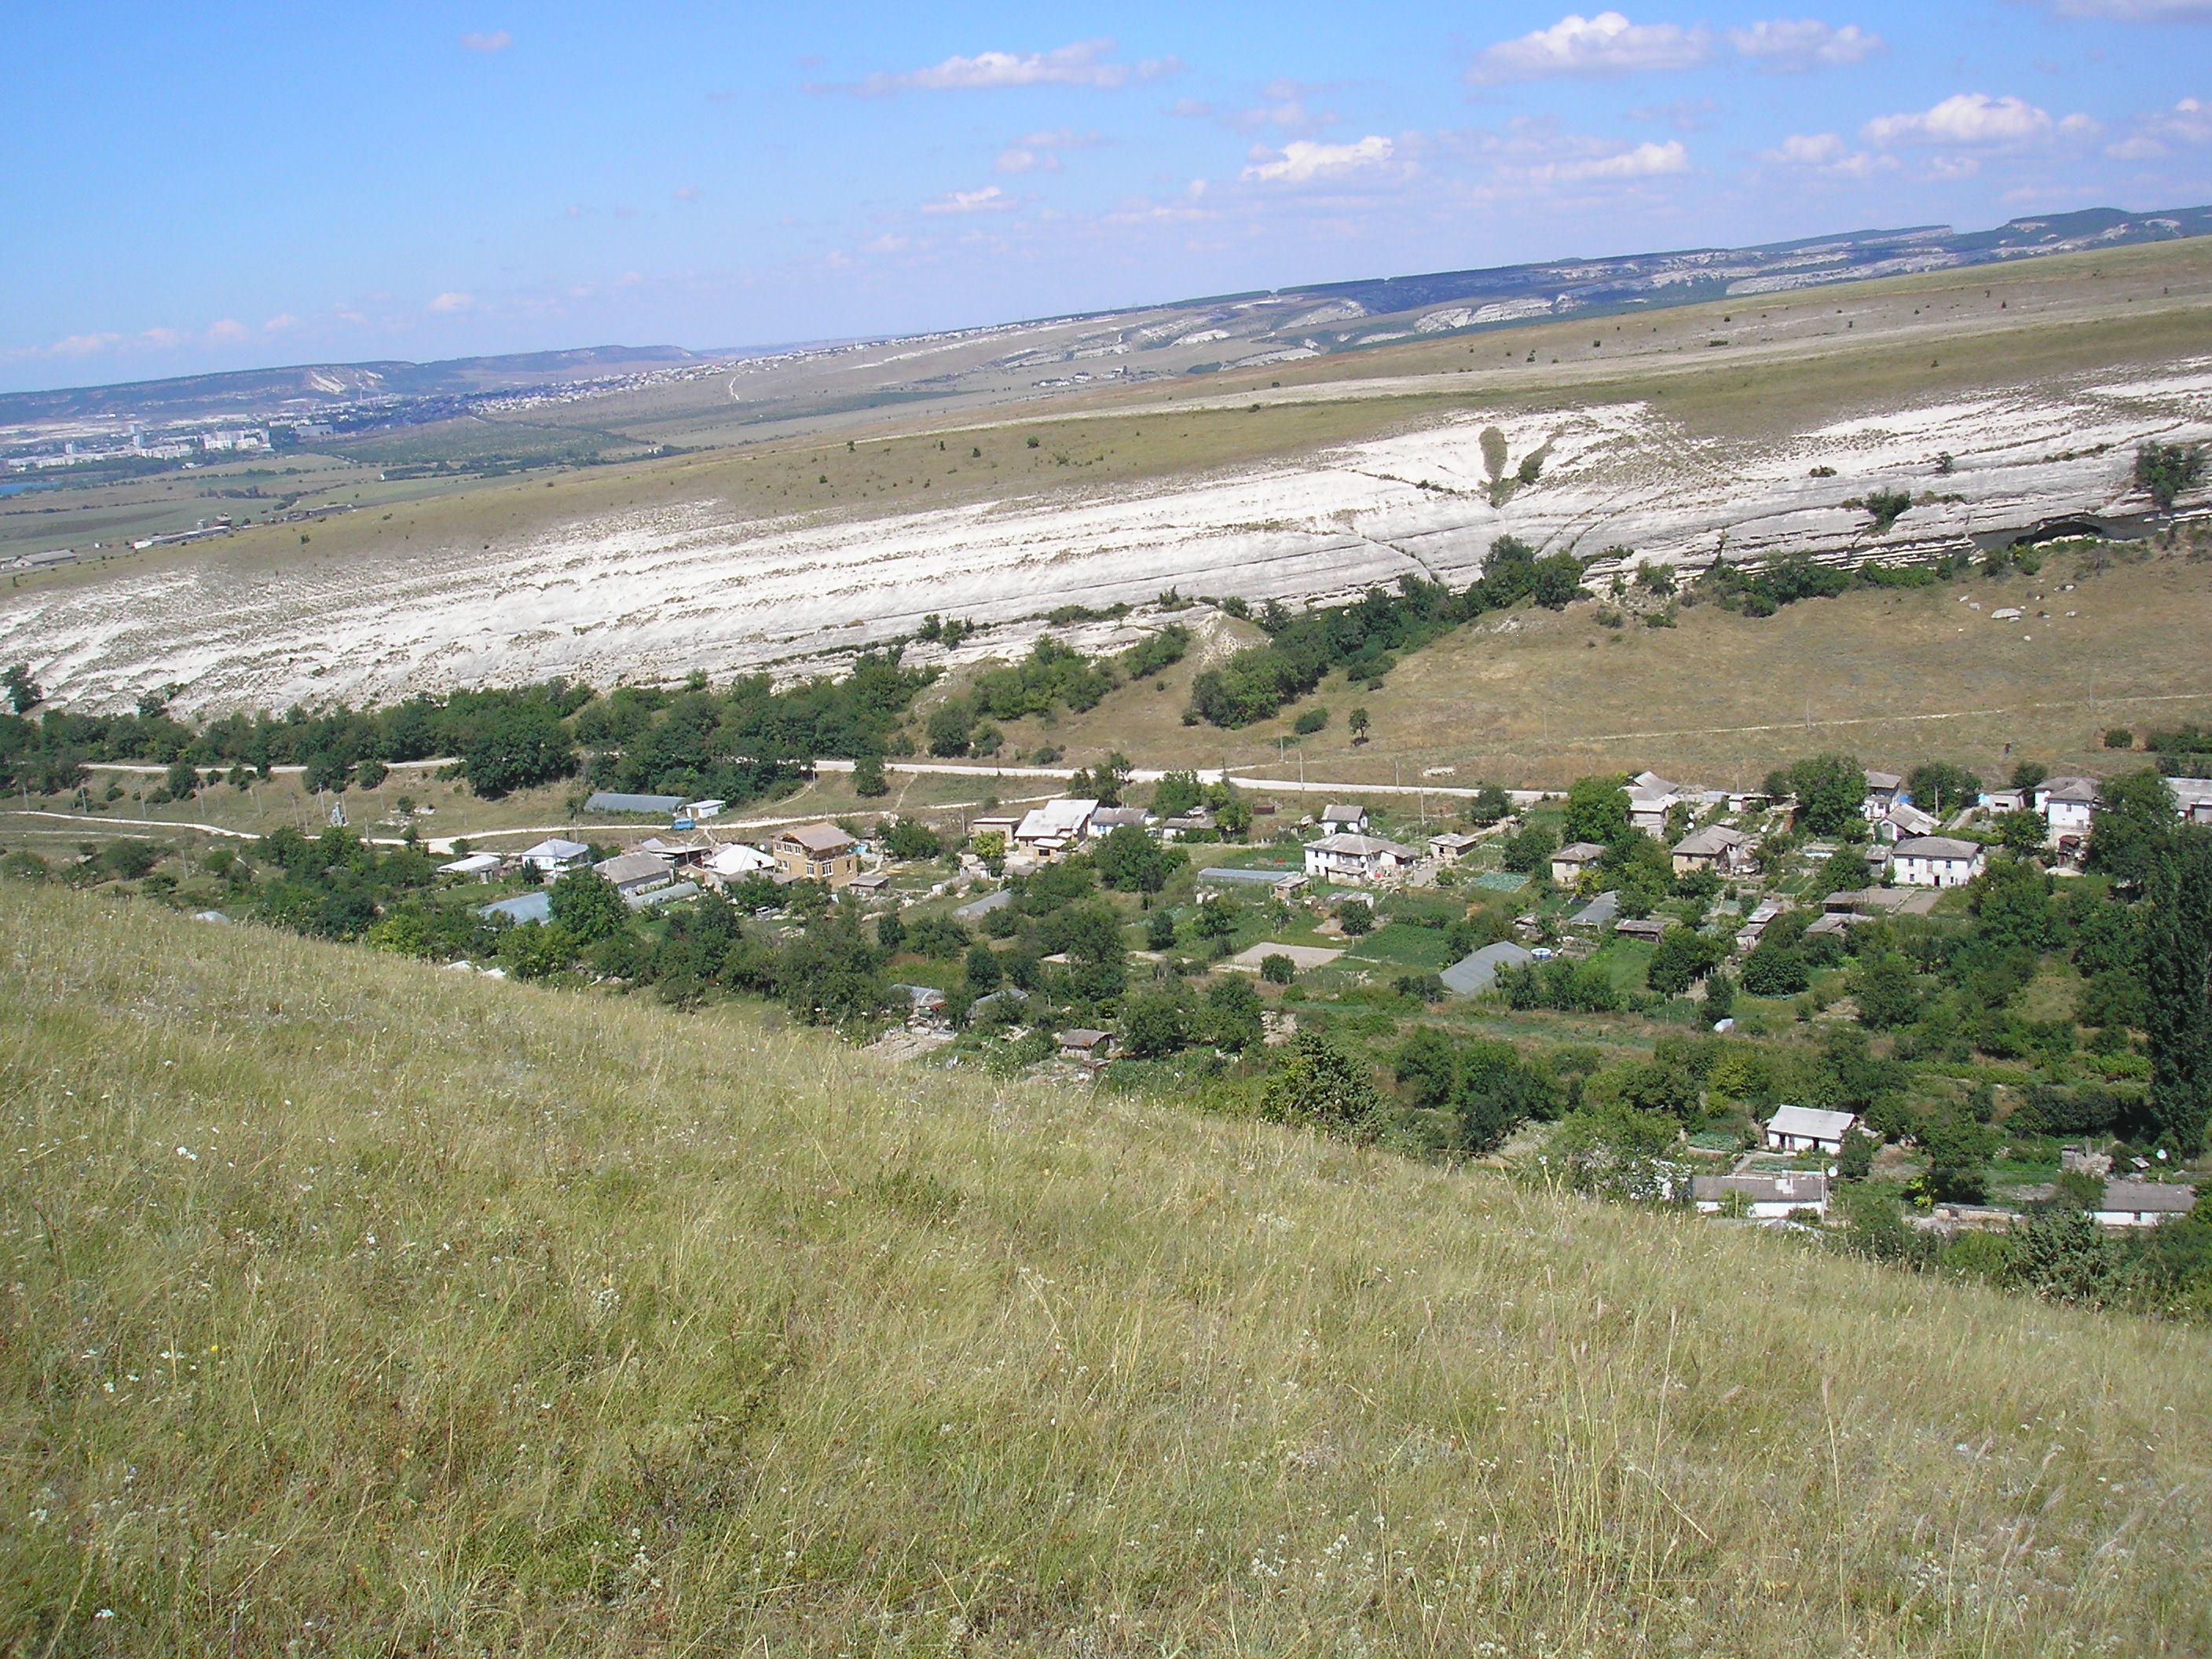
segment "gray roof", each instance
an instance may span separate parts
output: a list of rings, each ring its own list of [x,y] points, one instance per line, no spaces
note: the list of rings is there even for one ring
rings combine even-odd
[[[634,892],[624,896],[624,902],[633,910],[649,908],[670,903],[696,896],[702,890],[696,883],[686,881],[642,892]]]
[[[672,813],[686,804],[685,797],[679,795],[639,794],[603,791],[592,793],[586,801],[586,810],[591,811],[662,815]]]
[[[2136,1182],[2113,1181],[2106,1183],[2103,1200],[2097,1206],[2099,1212],[2179,1214],[2189,1212],[2197,1200],[2195,1187],[2179,1182]]]
[[[551,837],[526,849],[520,856],[525,859],[540,858],[571,860],[586,856],[591,849],[586,845],[559,837]]]
[[[1608,891],[1599,895],[1588,904],[1568,919],[1569,927],[1599,927],[1613,921],[1620,910],[1620,899],[1618,892]]]
[[[1478,950],[1441,972],[1439,977],[1447,989],[1459,995],[1474,995],[1492,987],[1500,967],[1525,965],[1535,960],[1529,951],[1510,941],[1498,941]]]
[[[550,921],[550,894],[541,890],[490,903],[479,908],[477,913],[482,916],[502,915],[518,924]]]
[[[1692,832],[1671,850],[1677,855],[1714,856],[1744,844],[1746,838],[1741,832],[1725,825],[1713,825]]]
[[[953,912],[954,917],[963,921],[978,920],[990,912],[1005,907],[1012,902],[1013,896],[1010,890],[1001,889],[959,906]]]
[[[1364,820],[1367,816],[1366,809],[1360,805],[1338,803],[1327,805],[1319,817],[1321,822],[1353,822]]]
[[[1602,855],[1607,850],[1603,845],[1587,842],[1580,842],[1563,847],[1552,855],[1552,862],[1589,862]]]
[[[1839,1139],[1856,1122],[1856,1114],[1786,1104],[1778,1106],[1765,1125],[1767,1131],[1801,1138]]]
[[[1197,878],[1201,884],[1230,884],[1275,885],[1294,878],[1297,872],[1285,871],[1220,867],[1208,867],[1199,871]]]
[[[617,886],[665,878],[670,872],[670,860],[659,854],[630,851],[601,861],[592,866],[593,872]]]
[[[1896,857],[1951,860],[1970,860],[1984,850],[1977,843],[1955,838],[1937,836],[1920,836],[1899,840],[1893,848],[1893,854]]]
[[[1150,815],[1145,809],[1129,806],[1101,807],[1091,815],[1091,824],[1094,834],[1120,827],[1145,827],[1150,821]]]

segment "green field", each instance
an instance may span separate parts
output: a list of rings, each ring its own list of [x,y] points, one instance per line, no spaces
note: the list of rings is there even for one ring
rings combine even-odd
[[[2,1644],[18,1654],[1044,1653],[2049,1654],[2203,1651],[2212,1638],[2201,1582],[2212,1449],[2212,1337],[2201,1328],[2087,1313],[1824,1256],[1769,1237],[1587,1203],[1269,1127],[1035,1084],[908,1070],[731,1005],[687,1019],[642,1001],[498,983],[246,927],[212,927],[111,897],[10,885],[0,897],[0,1064],[18,1149],[4,1178],[10,1291],[0,1306]]]

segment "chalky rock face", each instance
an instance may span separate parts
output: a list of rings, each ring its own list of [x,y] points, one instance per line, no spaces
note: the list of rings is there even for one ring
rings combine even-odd
[[[212,556],[0,600],[0,660],[27,659],[52,696],[84,709],[127,708],[144,688],[180,683],[191,712],[393,699],[416,691],[580,676],[595,683],[767,669],[783,674],[832,667],[853,649],[908,632],[928,611],[971,617],[988,627],[962,656],[1020,649],[1054,605],[1150,602],[1161,590],[1297,602],[1414,574],[1462,585],[1475,577],[1498,536],[1589,556],[1620,546],[1660,563],[1750,562],[1799,551],[1839,562],[1924,556],[2078,516],[2130,518],[2148,507],[2130,477],[2137,443],[2212,439],[2212,358],[1855,418],[1775,438],[1694,439],[1652,405],[1626,404],[1503,420],[1480,413],[1306,459],[1160,487],[1018,497],[949,510],[873,519],[741,520],[709,501],[610,517],[511,544],[391,553],[339,568],[268,569]],[[1533,483],[1494,490],[1480,436],[1493,423],[1507,438],[1509,477],[1540,453]],[[1881,535],[1855,500],[1873,490],[1908,493],[1916,503]],[[1128,640],[1127,629],[1093,629],[1073,641],[1094,649]]]

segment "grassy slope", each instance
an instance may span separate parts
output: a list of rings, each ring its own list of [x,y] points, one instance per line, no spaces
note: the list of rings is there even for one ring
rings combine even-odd
[[[2090,1316],[1821,1258],[1763,1237],[1556,1200],[1263,1127],[884,1066],[821,1035],[471,979],[289,939],[13,886],[0,896],[0,1072],[15,1121],[0,1323],[0,1647],[35,1653],[757,1651],[2034,1653],[2203,1650],[2212,1343],[2203,1332]]]
[[[1936,757],[2002,772],[2024,756],[2057,769],[2104,772],[2142,763],[2100,747],[2107,726],[2168,727],[2212,715],[2212,676],[2202,644],[2212,625],[2212,568],[2179,550],[2079,579],[2074,556],[2055,556],[2036,578],[1967,579],[1921,589],[1858,592],[1752,619],[1707,604],[1683,611],[1674,629],[1601,629],[1595,604],[1489,618],[1407,657],[1378,692],[1346,687],[1340,675],[1271,720],[1231,733],[1181,725],[1195,661],[1114,693],[1087,715],[1062,719],[1049,733],[1033,720],[1006,727],[1011,752],[1048,738],[1081,764],[1117,746],[1147,766],[1232,764],[1295,779],[1297,757],[1276,758],[1298,714],[1318,703],[1331,709],[1330,726],[1302,742],[1311,778],[1413,784],[1428,766],[1455,766],[1455,785],[1491,775],[1515,787],[1559,787],[1592,771],[1650,768],[1714,785],[1756,786],[1770,767],[1815,750],[1853,750],[1870,764],[1905,765]],[[1370,740],[1354,747],[1346,718],[1356,705],[1370,710]],[[2004,605],[2025,607],[2021,623],[1992,623],[1988,612]]]

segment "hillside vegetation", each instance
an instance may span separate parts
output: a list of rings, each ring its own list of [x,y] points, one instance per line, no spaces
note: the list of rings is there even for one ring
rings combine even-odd
[[[2201,1582],[2212,1435],[2212,1340],[2199,1329],[2081,1313],[1826,1257],[1769,1237],[1559,1198],[1262,1125],[908,1069],[729,1006],[698,1016],[473,978],[252,928],[202,926],[113,899],[11,886],[0,901],[0,1069],[18,1149],[6,1173],[0,1641],[9,1653],[1717,1653],[2191,1651],[2212,1644]]]

